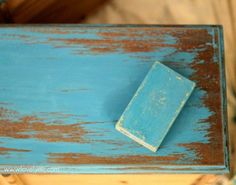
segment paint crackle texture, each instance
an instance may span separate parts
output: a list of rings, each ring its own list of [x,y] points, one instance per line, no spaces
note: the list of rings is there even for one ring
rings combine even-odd
[[[38,26],[1,26],[0,31],[0,167],[0,172],[34,172],[89,173],[119,173],[188,172],[197,172],[220,173],[228,171],[228,151],[224,69],[222,28],[217,26],[114,26],[36,25]],[[115,124],[152,65],[154,61],[159,61],[196,83],[196,88],[161,145],[157,153],[153,153],[125,137],[115,130]]]

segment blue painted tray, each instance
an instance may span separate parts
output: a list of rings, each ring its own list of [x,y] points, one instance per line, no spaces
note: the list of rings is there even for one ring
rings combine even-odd
[[[0,27],[0,173],[26,172],[35,173],[39,172],[66,173],[152,173],[156,172],[173,173],[223,173],[229,170],[228,159],[226,109],[222,29],[218,26],[151,26],[81,25],[47,25],[9,26]],[[115,124],[148,71],[156,59],[196,83],[197,87],[157,152],[152,152],[128,139],[115,130]]]

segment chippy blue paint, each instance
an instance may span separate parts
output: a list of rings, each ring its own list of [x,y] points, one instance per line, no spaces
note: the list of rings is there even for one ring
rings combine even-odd
[[[195,59],[199,49],[187,52],[180,52],[173,46],[179,39],[169,34],[164,35],[162,42],[168,45],[149,52],[126,53],[121,49],[108,53],[93,53],[89,51],[91,46],[76,43],[66,44],[60,39],[71,39],[75,38],[100,40],[104,38],[99,34],[103,27],[58,26],[47,26],[4,27],[0,28],[0,48],[1,52],[0,59],[0,102],[5,103],[0,106],[18,112],[14,119],[27,115],[32,115],[42,118],[44,122],[50,125],[55,121],[65,125],[81,122],[95,122],[90,124],[80,124],[86,132],[83,136],[84,142],[48,142],[44,140],[33,138],[24,139],[5,137],[0,137],[0,147],[31,150],[27,152],[8,151],[8,154],[0,154],[0,172],[7,172],[41,172],[82,173],[133,173],[168,172],[174,173],[176,168],[180,167],[180,172],[222,173],[225,169],[223,165],[209,166],[198,166],[197,160],[202,157],[195,151],[179,144],[204,143],[209,143],[208,133],[209,123],[200,123],[212,114],[202,103],[201,98],[207,93],[200,89],[196,88],[185,107],[185,111],[181,112],[173,126],[170,130],[157,153],[151,152],[119,134],[115,129],[115,124],[155,60],[159,60],[187,78],[195,72],[190,66],[191,62]],[[137,155],[158,156],[162,157],[178,154],[182,155],[181,159],[174,161],[174,165],[168,166],[154,165],[155,168],[149,170],[140,168],[140,165],[134,165],[134,170],[125,169],[133,165],[99,165],[98,164],[78,165],[56,164],[48,161],[48,153],[76,153],[87,154],[100,157],[117,157]],[[186,28],[211,30],[217,28],[204,26],[196,27],[186,27]],[[67,117],[50,115],[55,112],[63,114],[72,114]],[[109,30],[118,32],[117,28],[108,25]],[[55,32],[55,28],[67,32],[64,34]],[[191,169],[184,169],[191,166]]]
[[[154,152],[158,149],[160,145],[173,123],[191,94],[195,86],[195,83],[185,78],[159,62],[155,62],[136,92],[122,115],[116,125],[116,129],[127,136],[150,150]]]

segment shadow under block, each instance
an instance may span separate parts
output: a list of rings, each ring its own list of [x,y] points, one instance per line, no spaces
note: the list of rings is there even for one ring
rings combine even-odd
[[[116,129],[122,133],[145,147],[154,152],[156,152],[164,138],[168,132],[170,128],[194,89],[195,83],[185,78],[171,69],[164,65],[159,62],[155,62],[148,73],[136,92],[122,115],[116,125]]]
[[[229,171],[228,156],[228,143],[225,88],[223,38],[221,26],[128,26],[106,25],[1,25],[0,31],[0,173],[7,173],[128,173],[224,173]],[[159,61],[197,84],[194,91],[175,121],[157,152],[150,151],[117,132],[115,125],[153,64],[153,61]]]

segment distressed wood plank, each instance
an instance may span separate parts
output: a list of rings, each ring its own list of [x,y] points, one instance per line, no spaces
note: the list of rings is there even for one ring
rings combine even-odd
[[[9,26],[0,27],[0,145],[1,149],[0,162],[0,169],[1,173],[14,172],[91,173],[144,173],[163,172],[174,173],[179,172],[222,173],[229,171],[228,160],[226,108],[222,29],[218,26],[124,26],[106,25],[102,26],[94,25],[81,26],[75,25],[47,25]],[[159,152],[155,153],[149,151],[118,133],[115,129],[115,124],[148,71],[156,59],[196,83],[196,88],[186,105],[185,110],[178,118],[160,147]]]
[[[166,66],[157,61],[153,65],[130,101],[126,108],[124,112],[119,119],[116,125],[116,129],[125,135],[152,151],[156,152],[178,115],[183,108],[186,102],[190,96],[195,86],[195,83],[185,78],[181,75],[172,70]]]

